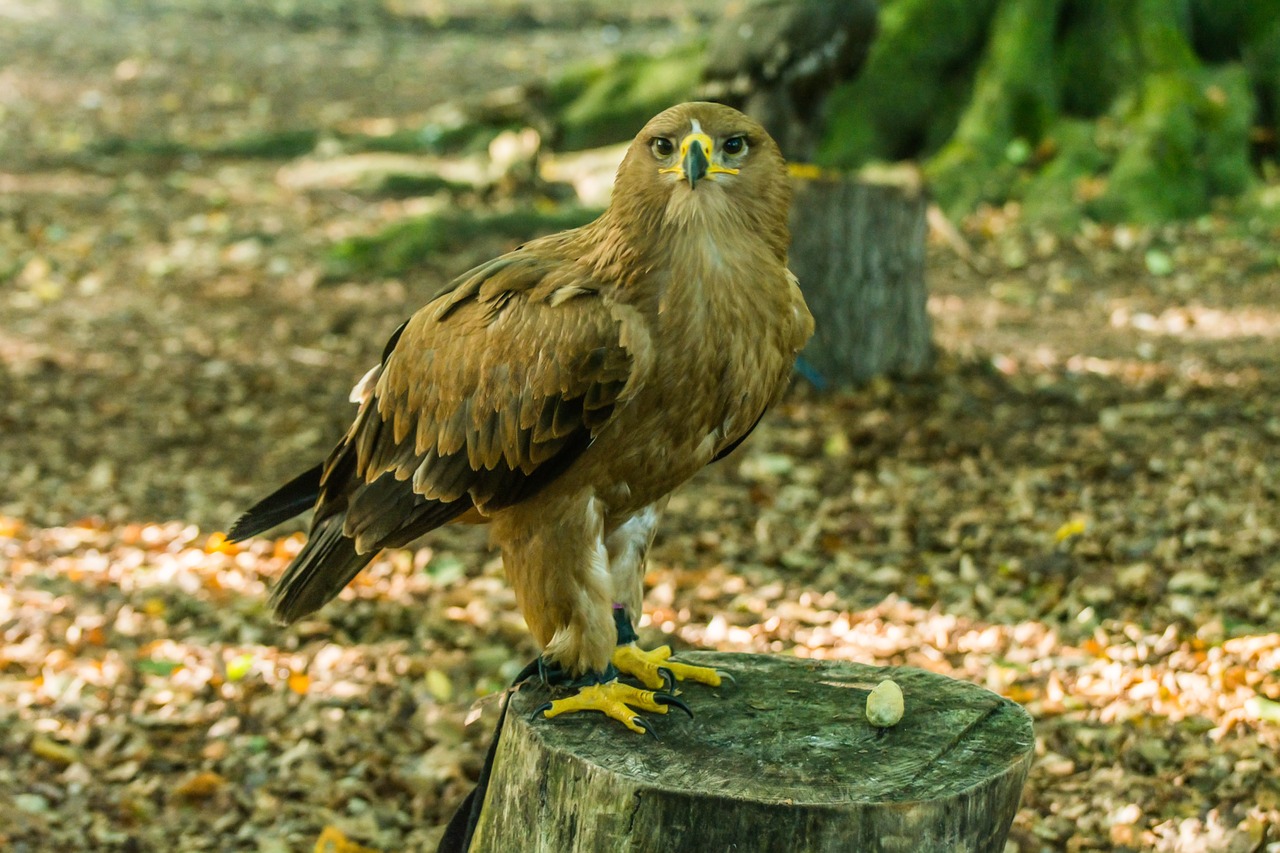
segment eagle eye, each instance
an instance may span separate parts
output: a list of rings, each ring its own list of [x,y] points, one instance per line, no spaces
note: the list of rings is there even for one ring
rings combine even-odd
[[[652,139],[650,145],[655,155],[661,158],[667,157],[674,153],[675,149],[675,144],[671,139],[659,136]]]

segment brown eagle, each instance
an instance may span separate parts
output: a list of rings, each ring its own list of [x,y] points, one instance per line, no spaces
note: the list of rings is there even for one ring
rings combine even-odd
[[[814,325],[787,262],[789,185],[780,149],[761,125],[734,109],[713,103],[685,103],[661,112],[638,133],[618,171],[611,205],[595,222],[530,242],[460,276],[394,333],[382,357],[352,392],[359,406],[354,422],[328,458],[249,509],[233,526],[228,538],[240,540],[314,507],[309,539],[270,594],[276,618],[289,623],[324,606],[383,548],[403,546],[444,523],[487,521],[528,626],[543,650],[544,664],[580,690],[546,708],[546,716],[586,709],[603,711],[639,733],[648,727],[635,710],[665,711],[672,698],[617,681],[619,670],[656,689],[669,677],[719,683],[715,671],[671,662],[669,648],[648,652],[636,648],[630,620],[640,613],[644,557],[671,491],[742,442],[787,386],[793,363]]]

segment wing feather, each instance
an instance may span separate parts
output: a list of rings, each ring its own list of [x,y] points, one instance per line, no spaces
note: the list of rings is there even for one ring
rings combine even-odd
[[[358,421],[347,440],[357,448],[356,468],[363,483],[371,484],[391,471],[416,495],[446,502],[468,495],[480,508],[537,492],[527,479],[541,486],[569,465],[561,456],[580,454],[626,396],[636,374],[637,347],[623,346],[624,337],[636,338],[635,329],[625,329],[627,314],[610,302],[604,289],[565,258],[557,263],[527,248],[499,258],[460,278],[460,284],[417,313],[400,331],[398,341],[387,355],[365,417]],[[572,300],[555,296],[570,284],[569,272],[577,272]]]
[[[353,426],[323,466],[310,543],[272,594],[277,616],[290,621],[322,605],[337,593],[379,548],[400,546],[472,509],[495,510],[529,499],[567,470],[637,387],[648,360],[648,336],[626,307],[613,304],[608,291],[577,266],[562,234],[481,265],[463,276],[394,332],[380,364],[361,384],[360,408]]]

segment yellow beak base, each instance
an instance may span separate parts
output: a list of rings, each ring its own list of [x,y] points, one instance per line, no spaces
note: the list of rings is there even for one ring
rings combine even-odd
[[[680,159],[679,164],[658,170],[663,174],[676,174],[688,182],[691,189],[695,187],[697,182],[708,175],[723,174],[737,174],[739,169],[722,166],[712,161],[712,155],[714,144],[710,136],[702,132],[698,131],[686,135],[680,142]]]

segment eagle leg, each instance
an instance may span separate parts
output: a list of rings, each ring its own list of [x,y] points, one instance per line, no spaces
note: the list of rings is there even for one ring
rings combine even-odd
[[[575,695],[545,703],[533,713],[551,719],[561,714],[585,711],[598,711],[619,722],[638,734],[648,733],[656,736],[650,724],[637,714],[640,710],[663,714],[673,705],[692,716],[692,712],[683,702],[671,695],[638,688],[618,681],[616,670],[609,666],[605,671],[589,675],[572,683],[580,688]]]
[[[670,659],[672,652],[670,646],[664,645],[650,651],[642,650],[636,643],[637,637],[624,607],[615,604],[613,613],[618,635],[618,643],[612,655],[612,664],[619,671],[633,677],[649,688],[670,690],[675,681],[693,681],[719,687],[724,676],[713,668],[685,664]]]

